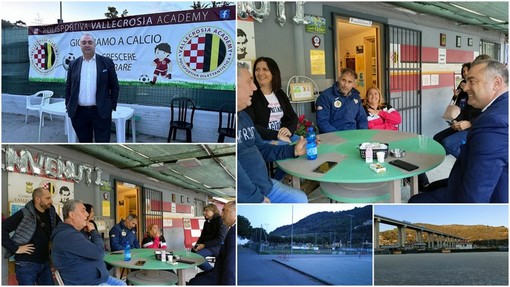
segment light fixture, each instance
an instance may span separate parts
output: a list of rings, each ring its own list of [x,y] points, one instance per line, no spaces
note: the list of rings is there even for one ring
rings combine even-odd
[[[187,159],[183,159],[177,160],[176,164],[184,168],[190,168],[199,167],[201,166],[201,162],[198,159],[194,158],[189,158]]]
[[[481,16],[487,16],[483,14],[472,10],[459,5],[453,3],[449,3],[450,5],[465,11]]]
[[[507,21],[497,19],[489,16],[489,20],[490,19],[493,21],[500,23],[504,23]]]
[[[149,165],[150,168],[158,172],[162,172],[167,170],[168,168],[162,163],[156,163]]]

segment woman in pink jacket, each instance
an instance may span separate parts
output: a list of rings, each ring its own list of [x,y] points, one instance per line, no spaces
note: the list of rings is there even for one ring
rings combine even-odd
[[[162,248],[167,248],[167,245],[165,239],[163,235],[161,235],[158,225],[154,224],[150,224],[147,233],[142,242],[142,247],[145,248],[153,248],[157,249]]]
[[[375,87],[370,87],[367,91],[364,103],[364,107],[368,118],[368,128],[371,129],[398,130],[398,126],[401,122],[401,116],[398,111],[391,107],[390,105],[383,103],[383,98],[379,89]]]

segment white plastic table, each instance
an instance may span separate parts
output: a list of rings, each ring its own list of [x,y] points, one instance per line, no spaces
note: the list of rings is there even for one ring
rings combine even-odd
[[[116,126],[116,137],[118,143],[125,143],[126,139],[125,137],[126,127],[127,120],[132,119],[132,125],[133,143],[137,142],[136,141],[136,130],[134,118],[134,109],[129,107],[123,106],[117,106],[117,110],[112,112],[112,122],[114,122]],[[44,113],[50,114],[54,115],[65,116],[65,125],[66,133],[68,137],[68,142],[72,143],[77,142],[77,137],[72,125],[70,118],[68,117],[64,101],[53,103],[54,104],[45,105],[41,107],[41,115],[39,125],[39,131],[38,142],[40,142],[41,133],[42,127],[42,117]]]

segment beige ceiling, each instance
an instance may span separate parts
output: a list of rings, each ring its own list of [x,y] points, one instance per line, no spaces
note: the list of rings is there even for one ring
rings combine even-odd
[[[169,183],[214,197],[219,197],[232,200],[236,195],[236,146],[232,144],[136,144],[109,145],[93,144],[95,145],[64,145],[64,147],[82,152],[112,165],[120,169],[136,172],[150,177],[160,181]],[[184,167],[178,164],[177,160],[190,159],[198,159],[199,165],[195,167]]]

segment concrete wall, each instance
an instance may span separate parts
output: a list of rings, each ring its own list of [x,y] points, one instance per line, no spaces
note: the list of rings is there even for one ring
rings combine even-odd
[[[170,107],[159,107],[130,104],[120,104],[131,107],[135,109],[135,115],[141,117],[136,123],[136,129],[138,133],[160,137],[167,138],[169,129],[170,117]],[[192,132],[192,138],[193,142],[213,143],[217,141],[218,135],[217,131],[219,118],[218,112],[210,111],[196,110],[194,120],[194,126]],[[20,95],[2,94],[2,113],[25,114],[26,100],[26,95]],[[180,129],[177,133],[177,139],[185,140],[185,131]],[[225,142],[234,142],[233,138],[225,138]],[[62,101],[64,99],[52,99],[51,103]]]

